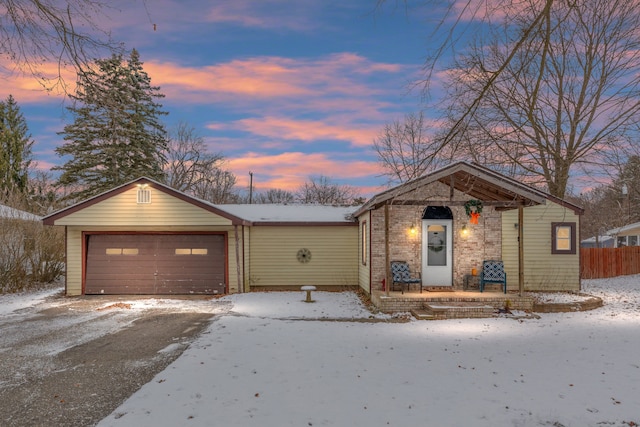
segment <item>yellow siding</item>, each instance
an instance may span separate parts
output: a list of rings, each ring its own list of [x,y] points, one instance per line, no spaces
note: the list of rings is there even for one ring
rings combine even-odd
[[[137,188],[129,190],[70,214],[56,221],[54,225],[93,226],[168,226],[210,225],[231,225],[231,221],[158,190],[151,188],[151,204],[137,204]]]
[[[576,291],[580,289],[579,270],[579,247],[576,254],[551,254],[551,222],[576,222],[576,230],[579,230],[579,216],[570,210],[548,200],[546,205],[533,206],[524,209],[524,282],[525,290],[540,291]],[[502,254],[508,279],[508,289],[513,290],[518,290],[518,252],[517,231],[518,215],[517,210],[511,210],[503,213],[502,236]],[[578,245],[578,236],[576,236],[576,245]]]
[[[233,226],[223,227],[187,227],[183,226],[179,227],[136,227],[132,226],[124,227],[101,227],[69,226],[67,229],[67,268],[66,275],[68,295],[80,295],[82,292],[82,232],[129,232],[133,231],[141,233],[164,232],[226,232],[228,244],[227,250],[228,260],[227,271],[228,269],[229,289],[230,293],[234,293],[238,292],[238,272],[235,245],[236,247],[235,235]],[[239,253],[240,259],[239,264],[240,284],[246,278],[243,269],[245,264],[242,261],[242,246],[239,246]],[[242,245],[242,227],[239,227],[238,232],[239,243]]]
[[[71,296],[80,295],[82,294],[82,252],[81,229],[76,227],[67,227],[66,268],[66,277],[67,295]]]
[[[267,287],[288,287],[306,285],[342,287],[340,286],[356,286],[358,282],[358,228],[343,226],[310,226],[304,227],[284,226],[251,227],[250,268],[249,280],[252,286]],[[297,252],[306,247],[311,253],[311,260],[307,263],[300,263],[297,258]]]

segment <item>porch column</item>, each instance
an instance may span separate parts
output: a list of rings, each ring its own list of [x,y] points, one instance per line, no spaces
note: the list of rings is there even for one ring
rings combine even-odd
[[[243,293],[244,289],[243,288],[243,283],[241,274],[240,261],[241,263],[240,256],[240,247],[239,249],[240,242],[238,230],[238,226],[237,223],[234,227],[235,251],[236,265],[237,285],[238,293]],[[244,245],[244,232],[243,234],[243,247]],[[244,246],[243,248],[243,254],[244,252]]]
[[[519,202],[518,207],[518,269],[519,291],[521,297],[524,292],[524,265],[523,232],[523,224],[524,220],[523,209],[523,204]]]

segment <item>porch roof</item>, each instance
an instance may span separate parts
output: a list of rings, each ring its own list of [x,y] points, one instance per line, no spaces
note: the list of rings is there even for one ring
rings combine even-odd
[[[454,163],[423,176],[412,180],[390,189],[376,195],[355,212],[356,217],[369,210],[391,203],[408,204],[413,201],[393,201],[396,197],[437,181],[449,186],[452,190],[451,197],[454,189],[466,193],[471,197],[479,200],[486,204],[492,204],[498,209],[508,210],[516,208],[520,205],[529,206],[544,204],[547,199],[573,210],[578,214],[582,213],[583,209],[571,203],[529,186],[477,164],[462,161]]]

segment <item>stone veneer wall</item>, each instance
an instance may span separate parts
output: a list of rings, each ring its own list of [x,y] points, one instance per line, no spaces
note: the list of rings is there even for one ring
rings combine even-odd
[[[478,225],[471,225],[461,203],[470,200],[469,195],[456,191],[453,198],[458,204],[449,206],[453,214],[453,273],[454,289],[463,288],[464,277],[474,267],[480,271],[484,259],[501,259],[502,236],[501,214],[490,206],[484,206]],[[422,216],[425,208],[430,205],[429,201],[434,201],[433,205],[445,205],[449,198],[449,187],[437,182],[400,196],[394,201],[409,200],[424,200],[424,205],[389,205],[389,237],[390,261],[401,260],[408,262],[412,272],[421,272],[422,264]],[[385,255],[385,223],[384,206],[371,212],[371,247],[372,289],[377,290],[382,289],[382,281],[386,274]],[[464,224],[470,233],[464,238],[461,231]],[[411,225],[415,226],[415,234],[410,233]]]

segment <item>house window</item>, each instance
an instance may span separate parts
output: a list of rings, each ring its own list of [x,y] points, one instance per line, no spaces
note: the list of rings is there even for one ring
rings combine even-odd
[[[627,236],[618,236],[617,239],[617,243],[616,247],[622,247],[627,246]]]
[[[362,224],[361,235],[361,241],[362,265],[366,265],[367,261],[367,234],[368,236],[367,229],[367,222],[363,220]]]
[[[552,254],[576,254],[576,223],[570,222],[564,222],[560,223],[552,223]]]
[[[629,247],[630,246],[638,246],[638,236],[636,235],[632,235],[634,236],[628,236]]]

